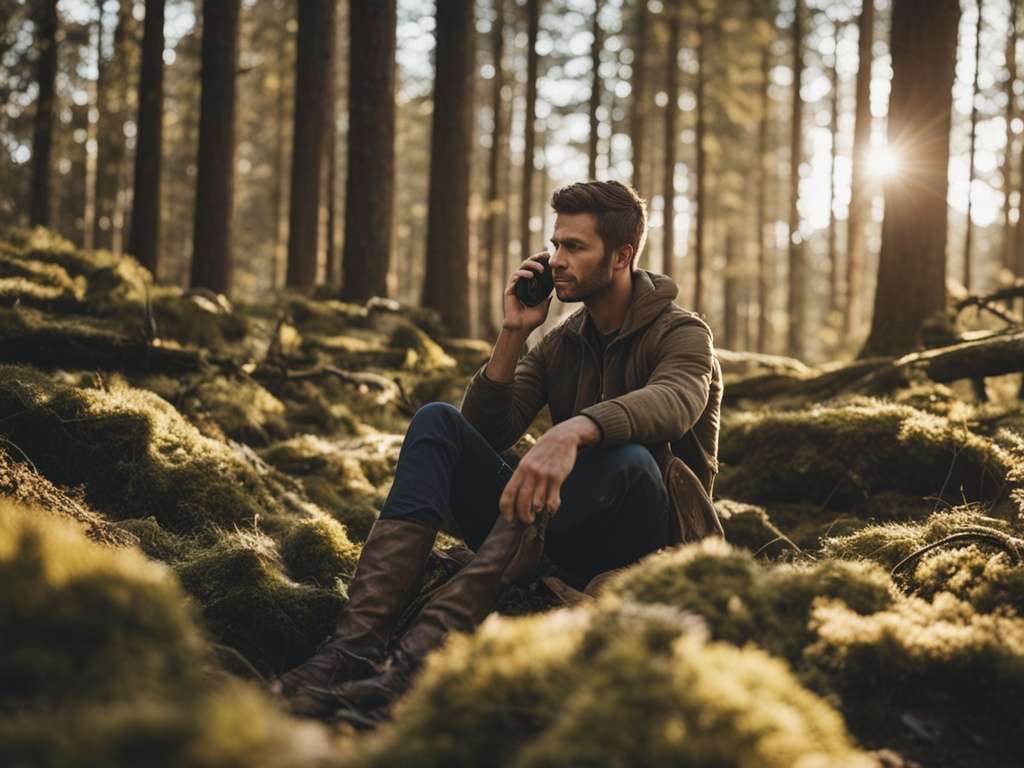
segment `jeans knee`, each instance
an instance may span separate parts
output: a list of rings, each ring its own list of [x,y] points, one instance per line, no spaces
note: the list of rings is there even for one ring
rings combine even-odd
[[[451,423],[455,417],[461,417],[461,413],[457,408],[446,402],[430,402],[420,407],[414,415],[410,423],[410,428],[414,424],[420,427],[440,423]]]
[[[661,480],[661,473],[657,463],[650,451],[642,445],[635,443],[630,443],[617,448],[616,464],[626,470],[631,477],[641,477]]]

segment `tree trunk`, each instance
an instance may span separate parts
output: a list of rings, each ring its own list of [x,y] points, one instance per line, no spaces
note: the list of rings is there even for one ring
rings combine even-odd
[[[96,193],[98,137],[102,95],[104,60],[103,56],[104,22],[103,1],[97,3],[97,15],[95,24],[96,44],[95,49],[97,69],[97,75],[94,81],[91,96],[94,109],[86,109],[87,139],[85,144],[86,172],[85,177],[82,240],[84,250],[92,250],[94,246],[94,234],[96,222]]]
[[[1014,234],[1011,215],[1012,163],[1014,143],[1014,134],[1012,130],[1012,123],[1017,113],[1015,102],[1014,86],[1017,80],[1017,70],[1016,49],[1018,38],[1017,23],[1019,0],[1010,0],[1009,15],[1009,27],[1006,51],[1006,60],[1007,76],[1004,93],[1006,98],[1005,123],[1005,146],[1002,165],[1002,187],[1004,195],[1003,218],[1002,264],[1004,269],[1013,275],[1015,267],[1014,260]],[[1024,209],[1018,200],[1018,212]]]
[[[648,118],[648,110],[646,89],[648,32],[648,19],[647,0],[636,0],[634,13],[636,13],[633,48],[630,130],[632,154],[632,186],[644,199],[648,196],[642,190],[643,185],[647,180],[642,172],[645,158],[645,130]]]
[[[593,180],[597,179],[597,171],[599,120],[597,113],[601,103],[601,96],[600,63],[603,38],[599,20],[603,0],[595,0],[595,7],[592,24],[591,67],[591,84],[589,104],[589,124],[588,169],[588,179]]]
[[[874,0],[862,0],[862,10],[858,20],[859,48],[859,60],[856,84],[856,96],[852,167],[851,172],[851,197],[847,225],[846,287],[843,320],[843,334],[850,334],[859,326],[861,319],[861,281],[864,259],[866,219],[869,208],[866,187],[867,156],[869,151],[872,117],[870,109],[870,87],[873,58],[872,52],[874,21]]]
[[[758,152],[757,223],[758,270],[757,285],[757,303],[758,309],[755,348],[758,352],[766,352],[768,347],[770,309],[769,304],[769,294],[771,281],[767,233],[767,190],[770,171],[767,160],[769,152],[768,147],[768,139],[770,100],[771,40],[762,46],[760,93],[760,111],[758,133]]]
[[[696,163],[696,204],[694,278],[694,295],[693,310],[699,313],[704,310],[704,281],[706,246],[705,237],[707,218],[707,155],[705,143],[708,105],[706,95],[707,73],[706,39],[708,35],[708,27],[701,21],[698,31],[699,37],[697,50],[696,97],[696,133],[695,137]]]
[[[885,181],[885,212],[871,332],[860,356],[902,354],[918,346],[921,323],[945,309],[945,255],[947,224],[947,181],[953,81],[960,10],[958,0],[895,0],[893,7],[891,45],[893,74],[888,121],[888,144],[902,156],[901,173]],[[911,277],[913,290],[907,290]]]
[[[55,124],[55,85],[57,70],[57,41],[59,18],[56,0],[44,0],[36,5],[36,45],[38,50],[37,73],[38,90],[33,128],[31,193],[30,206],[30,223],[34,226],[51,226],[51,202],[52,152]]]
[[[829,290],[829,300],[828,307],[830,315],[839,308],[839,282],[840,266],[838,262],[837,235],[837,224],[835,214],[836,186],[836,172],[839,153],[837,144],[838,136],[839,101],[838,51],[842,27],[835,21],[834,26],[834,48],[832,65],[830,69],[830,77],[832,90],[830,124],[831,141],[830,146],[831,158],[829,176],[829,213],[828,236]]]
[[[160,218],[160,184],[162,137],[164,23],[164,0],[146,0],[146,4],[138,97],[138,113],[132,213],[128,252],[133,255],[157,277]]]
[[[724,253],[725,257],[725,264],[723,286],[724,333],[725,345],[730,350],[738,349],[739,324],[738,307],[739,280],[737,272],[740,268],[737,257],[736,233],[730,223],[726,233]]]
[[[336,0],[304,0],[298,4],[298,21],[293,136],[286,285],[311,288],[316,282],[321,184],[320,168],[324,151],[325,131],[326,90],[330,69],[331,44],[336,16]]]
[[[469,195],[473,126],[472,96],[474,83],[475,35],[473,0],[448,0],[437,5],[434,104],[432,119],[426,271],[423,286],[422,306],[439,311],[449,332],[457,336],[467,336],[470,330],[468,255],[469,241]],[[535,21],[531,21],[534,41],[536,29]],[[528,227],[529,208],[524,211]],[[531,5],[535,10],[537,0],[531,0]],[[532,76],[537,76],[534,64]]]
[[[239,24],[240,0],[204,0],[203,8],[201,96],[192,263],[190,285],[226,294],[230,294],[232,273],[231,238],[231,222],[233,209],[235,88]]]
[[[127,107],[129,65],[134,45],[132,31],[134,27],[130,2],[123,0],[118,3],[117,21],[114,32],[111,60],[101,64],[97,85],[97,106],[98,110],[95,190],[94,194],[95,210],[93,229],[93,244],[95,248],[113,249],[119,196],[126,153],[124,126]]]
[[[337,211],[337,190],[336,183],[337,161],[337,15],[336,0],[335,1],[335,19],[328,29],[330,35],[327,79],[325,97],[324,122],[324,152],[321,161],[321,184],[324,191],[321,200],[324,223],[324,283],[336,290],[340,289],[341,273],[340,255],[336,243]],[[390,253],[390,235],[387,242],[387,249]]]
[[[277,87],[275,107],[275,147],[273,165],[273,180],[271,206],[274,223],[274,240],[271,270],[271,289],[279,288],[279,273],[285,255],[283,237],[285,226],[283,215],[283,195],[286,158],[286,90],[287,73],[286,68],[287,46],[290,35],[286,24],[283,19],[279,31],[277,57]],[[292,4],[288,3],[285,7],[290,8]]]
[[[396,0],[369,3],[350,0],[349,116],[342,298],[353,301],[364,301],[373,296],[386,296],[393,224],[396,120],[395,94]]]
[[[977,11],[978,15],[975,32],[975,46],[974,71],[972,89],[972,103],[970,129],[968,196],[967,204],[963,272],[963,285],[968,292],[972,291],[973,276],[972,271],[973,227],[972,215],[973,207],[973,195],[972,190],[976,169],[976,145],[978,114],[977,102],[979,89],[981,35],[983,16],[984,0],[977,0]]]
[[[804,0],[795,0],[792,34],[793,99],[791,116],[790,159],[790,189],[788,219],[788,306],[787,351],[791,355],[800,359],[804,353],[806,273],[798,206],[799,196],[800,170],[803,154],[803,134],[802,125],[803,105],[801,95],[803,76],[803,50]]]
[[[520,256],[523,261],[532,254],[530,224],[532,201],[533,173],[535,138],[535,111],[537,95],[537,82],[539,59],[536,49],[536,45],[539,29],[540,5],[542,0],[526,0],[528,30],[527,89],[524,122],[524,139],[525,145],[522,171],[520,205]]]
[[[674,203],[675,193],[674,178],[676,165],[678,97],[678,53],[680,42],[680,27],[679,10],[677,0],[668,0],[664,11],[668,15],[669,31],[668,46],[666,50],[666,90],[668,98],[665,109],[664,138],[664,169],[665,174],[663,198],[663,260],[662,273],[669,277],[673,277],[675,256],[674,219]]]
[[[484,264],[479,276],[479,327],[481,335],[486,338],[493,338],[496,332],[494,313],[494,300],[495,286],[499,284],[498,269],[498,229],[507,201],[501,194],[500,178],[501,160],[505,147],[505,133],[502,89],[505,81],[503,64],[504,42],[504,0],[496,0],[495,7],[496,17],[491,32],[494,73],[492,84],[492,112],[493,120],[490,151],[488,157],[488,191],[484,243]]]

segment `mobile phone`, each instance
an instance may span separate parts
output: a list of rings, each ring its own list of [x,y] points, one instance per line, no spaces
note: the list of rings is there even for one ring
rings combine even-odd
[[[522,278],[517,281],[514,288],[517,298],[526,306],[530,307],[535,306],[544,301],[554,288],[553,278],[548,255],[536,259],[544,265],[544,270],[530,278]]]

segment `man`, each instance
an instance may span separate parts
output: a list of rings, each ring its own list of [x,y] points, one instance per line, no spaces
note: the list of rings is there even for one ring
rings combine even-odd
[[[470,631],[491,611],[507,586],[534,575],[543,552],[581,587],[601,573],[625,566],[664,546],[723,533],[710,499],[715,474],[722,382],[709,328],[698,316],[673,304],[678,287],[667,277],[635,268],[645,241],[646,206],[631,188],[619,183],[593,181],[560,188],[551,199],[556,216],[549,262],[559,300],[584,304],[520,358],[527,336],[545,321],[552,297],[531,308],[516,298],[515,284],[542,270],[541,253],[521,263],[505,286],[503,325],[488,362],[471,378],[459,410],[439,402],[421,407],[408,427],[390,494],[366,542],[337,631],[308,662],[280,678],[280,687],[297,713],[320,716],[342,709],[361,710],[386,704],[404,689],[425,655],[452,630]],[[434,593],[389,656],[384,654],[399,616],[418,591],[437,530],[447,521],[476,553],[470,563]],[[516,442],[546,403],[555,425],[538,439],[513,471],[496,452]]]

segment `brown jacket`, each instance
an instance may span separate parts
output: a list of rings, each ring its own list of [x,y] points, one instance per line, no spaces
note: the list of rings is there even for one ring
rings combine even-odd
[[[464,395],[460,410],[497,451],[514,445],[546,403],[555,424],[582,413],[594,420],[603,432],[599,445],[611,447],[633,442],[644,444],[652,453],[661,468],[675,511],[671,541],[676,544],[724,533],[710,498],[718,468],[717,458],[721,400],[723,392],[721,369],[714,351],[711,330],[701,318],[673,303],[679,291],[675,283],[664,275],[638,269],[633,272],[633,296],[621,329],[606,348],[603,371],[598,352],[588,339],[589,312],[583,306],[550,331],[518,361],[513,382],[496,382],[485,376],[486,363],[472,376]]]

